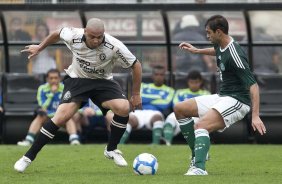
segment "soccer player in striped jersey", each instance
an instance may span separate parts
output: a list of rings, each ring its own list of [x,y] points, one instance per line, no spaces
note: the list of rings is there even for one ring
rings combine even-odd
[[[38,45],[27,45],[23,51],[29,53],[28,59],[30,59],[37,55],[48,46],[62,40],[70,50],[73,56],[72,63],[65,71],[67,75],[64,79],[64,89],[60,104],[53,118],[44,124],[33,144],[26,154],[15,163],[14,169],[19,172],[23,172],[35,158],[44,145],[46,145],[55,135],[59,127],[63,126],[75,113],[81,107],[87,102],[89,98],[101,109],[104,115],[110,110],[115,114],[111,123],[111,134],[107,145],[104,151],[104,156],[109,159],[112,159],[117,166],[128,166],[127,162],[123,157],[121,151],[116,148],[126,128],[130,109],[134,110],[142,107],[142,101],[140,96],[140,92],[142,69],[141,64],[138,60],[128,49],[123,43],[105,32],[104,23],[101,19],[93,18],[88,20],[85,28],[65,27],[59,30],[54,31],[48,36]],[[113,80],[112,71],[115,65],[120,65],[124,68],[131,68],[133,79],[132,95],[130,101],[126,98],[119,84]]]
[[[250,69],[247,57],[245,53],[237,42],[236,42],[228,34],[229,27],[226,18],[220,15],[214,15],[208,19],[205,26],[208,40],[215,46],[210,48],[199,49],[188,43],[184,42],[179,45],[180,48],[195,54],[202,54],[216,56],[216,60],[221,82],[219,94],[201,96],[191,99],[186,100],[175,105],[174,111],[179,124],[187,126],[182,133],[184,135],[188,135],[188,139],[196,140],[188,143],[195,153],[195,163],[190,167],[185,175],[207,175],[205,164],[206,156],[210,147],[210,142],[209,133],[218,130],[223,130],[231,125],[244,118],[244,117],[251,109],[252,119],[252,127],[262,135],[266,133],[266,129],[259,116],[259,88]],[[193,126],[194,123],[192,117],[200,117],[199,121]]]

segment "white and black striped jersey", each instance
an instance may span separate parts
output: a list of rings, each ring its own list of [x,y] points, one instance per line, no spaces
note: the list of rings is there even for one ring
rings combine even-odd
[[[60,33],[60,37],[71,51],[73,54],[72,64],[66,69],[66,73],[72,78],[88,78],[95,79],[99,78],[106,79],[113,79],[112,70],[115,65],[119,65],[125,68],[131,67],[136,60],[136,58],[128,49],[122,42],[106,33],[103,41],[101,45],[95,49],[91,49],[86,46],[85,42],[84,33],[84,28],[63,27]]]

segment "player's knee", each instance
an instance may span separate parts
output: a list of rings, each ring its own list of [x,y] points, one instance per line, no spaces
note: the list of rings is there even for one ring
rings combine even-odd
[[[52,120],[56,125],[60,126],[60,127],[65,125],[71,117],[72,116],[65,116],[61,114],[62,115],[55,115],[52,119]]]
[[[200,129],[204,129],[210,132],[210,128],[209,125],[208,127],[206,123],[202,122],[198,122],[194,124],[194,130]]]
[[[178,103],[174,106],[174,110],[173,108],[176,118],[178,119],[183,117],[183,111],[182,107],[180,103]]]
[[[201,127],[199,123],[198,123],[196,124],[194,124],[194,130],[202,128]]]
[[[128,123],[130,124],[133,129],[137,128],[138,126],[138,120],[136,116],[132,114],[130,114],[129,117]]]
[[[114,107],[110,110],[112,110],[114,114],[116,114],[120,116],[124,116],[124,117],[129,115],[130,108],[129,106],[129,102],[127,101],[123,102],[122,102],[118,104]]]
[[[163,121],[163,116],[160,114],[156,114],[152,117],[151,122],[162,121]]]

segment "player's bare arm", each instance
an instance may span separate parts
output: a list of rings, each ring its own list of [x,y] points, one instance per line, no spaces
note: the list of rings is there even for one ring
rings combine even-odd
[[[130,101],[130,102],[132,106],[132,110],[138,109],[142,109],[142,102],[140,94],[140,89],[142,77],[142,67],[140,62],[138,61],[132,66],[132,70],[133,86],[132,95]]]
[[[182,49],[186,50],[194,54],[199,54],[208,55],[215,56],[215,51],[213,47],[209,48],[205,48],[201,49],[195,47],[189,43],[185,42],[183,42],[179,45],[180,49]]]
[[[252,126],[254,131],[256,131],[256,130],[262,135],[266,133],[266,129],[263,122],[262,121],[259,116],[259,88],[257,84],[253,84],[250,88],[250,92],[252,105]]]
[[[45,38],[39,45],[31,45],[25,46],[25,49],[21,50],[22,54],[24,52],[27,52],[29,54],[28,59],[30,59],[39,54],[40,50],[41,51],[49,45],[56,43],[60,40],[60,30],[58,30],[53,32]]]

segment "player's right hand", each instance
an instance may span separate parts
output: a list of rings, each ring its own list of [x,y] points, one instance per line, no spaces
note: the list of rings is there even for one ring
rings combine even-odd
[[[186,42],[182,42],[179,46],[180,49],[183,49],[188,51],[192,53],[196,53],[198,49],[192,45]]]
[[[39,47],[40,49],[39,45],[29,45],[24,47],[26,48],[22,50],[21,49],[21,53],[25,53],[26,51],[29,55],[28,54],[28,59],[30,59],[35,56],[39,54],[40,50],[39,52]]]

